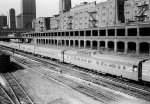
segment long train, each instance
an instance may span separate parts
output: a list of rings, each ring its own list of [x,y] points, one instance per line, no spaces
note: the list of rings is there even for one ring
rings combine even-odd
[[[100,52],[92,50],[81,49],[77,49],[65,48],[55,46],[48,46],[38,45],[28,44],[16,43],[0,42],[0,46],[5,46],[14,49],[37,55],[44,56],[42,57],[47,57],[64,62],[79,66],[85,68],[90,69],[95,71],[109,74],[113,75],[118,76],[136,81],[143,82],[150,82],[150,60],[148,59],[141,59],[125,56],[112,55],[100,53]]]

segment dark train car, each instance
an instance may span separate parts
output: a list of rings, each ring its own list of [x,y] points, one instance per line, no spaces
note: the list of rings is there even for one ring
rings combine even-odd
[[[0,52],[0,73],[8,71],[10,68],[10,55],[7,54],[1,51]]]

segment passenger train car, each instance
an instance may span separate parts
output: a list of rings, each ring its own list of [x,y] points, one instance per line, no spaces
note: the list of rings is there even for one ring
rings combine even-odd
[[[150,60],[146,59],[140,59],[131,57],[127,57],[114,55],[104,54],[97,51],[92,50],[80,49],[66,49],[59,47],[52,47],[48,46],[27,44],[13,43],[8,43],[0,42],[0,45],[23,51],[29,53],[36,54],[34,55],[39,55],[44,57],[48,57],[53,59],[76,65],[81,67],[86,68],[99,72],[110,74],[123,77],[129,79],[136,81],[143,81],[150,82]]]

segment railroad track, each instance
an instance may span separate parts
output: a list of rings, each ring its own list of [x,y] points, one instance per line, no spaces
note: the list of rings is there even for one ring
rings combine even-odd
[[[15,104],[15,103],[12,99],[9,94],[4,88],[1,84],[0,86],[0,104]]]
[[[150,93],[149,88],[144,89],[142,85],[141,88],[139,85],[135,86],[137,85],[131,86],[133,85],[129,85],[125,83],[123,83],[117,80],[113,80],[113,82],[111,78],[111,80],[106,79],[102,77],[103,78],[87,75],[89,74],[83,73],[85,74],[81,73],[75,73],[77,72],[71,74],[74,75],[75,75],[80,77],[81,79],[89,81],[104,87],[115,90],[115,91],[119,91],[124,93],[135,97],[138,98],[145,100],[150,101]]]
[[[66,85],[86,95],[91,97],[96,100],[104,104],[110,104],[112,102],[116,102],[119,100],[113,96],[111,96],[105,93],[103,93],[97,88],[98,89],[92,88],[91,84],[90,86],[88,85],[86,85],[82,83],[80,83],[76,80],[65,77],[64,76],[63,74],[59,74],[55,72],[49,72],[42,70],[41,71],[39,67],[38,70],[36,67],[40,66],[38,64],[38,66],[28,61],[27,63],[25,60],[21,59],[22,60],[16,59],[12,59],[18,63],[21,63],[19,64],[24,65],[36,72],[37,72],[42,75],[51,79],[53,79],[61,83],[63,83],[63,85]]]
[[[69,67],[61,63],[62,64],[48,60],[43,59],[35,57],[31,55],[27,55],[22,53],[20,54],[22,55],[29,58],[29,59],[37,61],[53,70],[59,71],[61,70],[59,70],[60,68],[63,73],[69,74],[76,77],[80,78],[84,80],[89,81],[96,84],[112,89],[118,91],[122,92],[135,97],[149,101],[150,101],[150,88],[146,86],[144,86],[137,84],[132,83],[120,80],[120,79],[115,78],[102,75],[103,76],[98,75],[95,72],[91,71],[76,67]]]
[[[57,71],[61,71],[57,69],[61,69],[62,72],[82,79],[102,86],[107,88],[112,89],[116,91],[119,91],[124,93],[135,97],[138,98],[145,100],[150,101],[150,89],[149,87],[136,84],[131,83],[129,82],[123,81],[119,79],[102,75],[103,76],[97,75],[96,74],[96,73],[92,71],[87,70],[85,71],[86,70],[81,68],[75,67],[69,67],[63,64],[61,64],[54,62],[49,61],[32,56],[28,55],[30,56],[26,55],[22,54],[22,55],[31,59],[37,61],[41,63],[45,66],[49,67],[49,68]],[[59,68],[56,68],[57,67]]]
[[[12,102],[15,102],[13,103],[9,103],[12,104],[34,104],[34,103],[27,93],[25,91],[21,85],[19,83],[10,73],[5,73],[7,74],[1,74],[1,75],[4,79],[6,83],[6,86],[1,88],[5,89],[4,90],[8,95]]]

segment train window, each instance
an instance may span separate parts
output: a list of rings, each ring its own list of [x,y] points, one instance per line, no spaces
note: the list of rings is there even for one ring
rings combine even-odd
[[[80,58],[77,58],[78,61],[80,61]]]
[[[92,63],[92,61],[90,60],[88,60],[88,63]]]
[[[118,69],[121,69],[121,67],[122,66],[118,65]]]
[[[82,63],[84,60],[85,59],[81,59]]]
[[[122,70],[126,70],[126,67],[125,66],[121,67],[124,69]]]
[[[100,64],[99,61],[96,61],[96,64],[99,65]]]
[[[76,60],[76,57],[74,57],[74,60]]]
[[[112,68],[116,68],[116,65],[114,64],[109,64],[109,67]]]
[[[104,64],[104,62],[101,62],[102,67]]]

